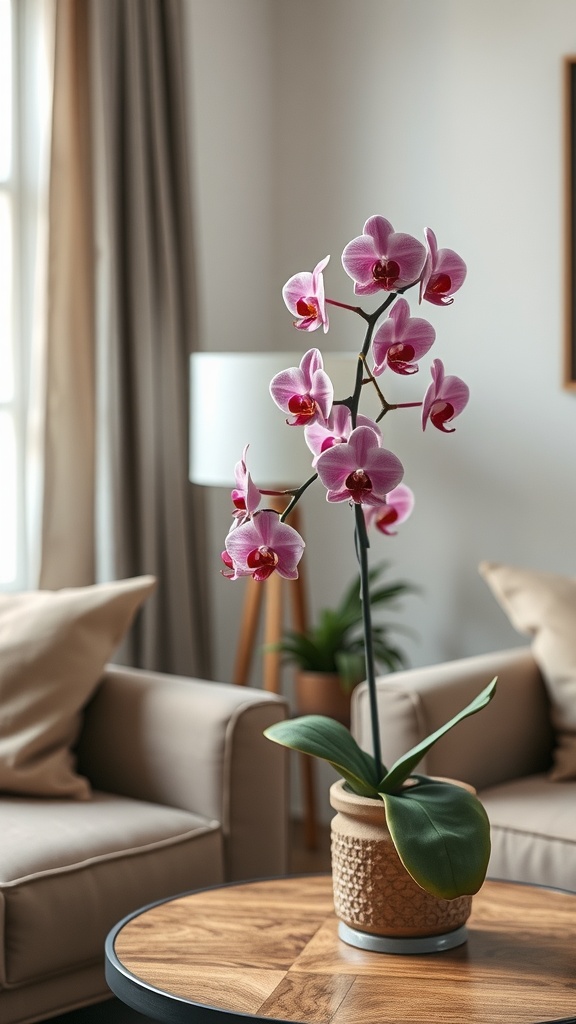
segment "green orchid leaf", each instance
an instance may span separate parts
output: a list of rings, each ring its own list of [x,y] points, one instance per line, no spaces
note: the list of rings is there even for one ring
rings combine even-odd
[[[377,776],[373,757],[361,749],[345,726],[331,718],[319,715],[308,715],[275,723],[263,732],[266,737],[284,746],[328,761],[346,781],[354,792],[360,795],[374,797],[378,795],[375,780]]]
[[[458,713],[447,723],[410,750],[395,762],[378,787],[381,793],[393,793],[399,790],[403,783],[413,772],[415,768],[422,758],[433,745],[459,722],[483,709],[491,701],[496,689],[497,679],[495,678],[477,696],[474,700]]]
[[[381,794],[386,810],[386,819],[393,841],[403,865],[420,886],[437,897],[447,899],[477,893],[484,880],[490,854],[490,827],[487,815],[480,801],[466,789],[446,783],[423,780],[399,794]]]

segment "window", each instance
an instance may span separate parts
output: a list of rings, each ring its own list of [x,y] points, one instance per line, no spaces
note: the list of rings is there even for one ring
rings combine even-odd
[[[39,217],[42,201],[49,107],[46,0],[0,0],[0,496],[0,588],[20,588],[30,585],[28,527],[30,516],[27,481],[28,460],[27,431],[29,404],[31,351],[38,284],[37,247]]]
[[[13,126],[14,88],[12,12],[10,0],[0,0],[0,486],[2,493],[0,504],[0,584],[13,582],[17,575],[19,532],[17,528],[19,501],[16,462],[16,412],[17,404],[15,375],[13,277],[15,259],[12,227],[15,201]]]

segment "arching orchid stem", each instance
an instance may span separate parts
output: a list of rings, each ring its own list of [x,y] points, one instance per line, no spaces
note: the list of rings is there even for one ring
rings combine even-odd
[[[397,296],[397,293],[393,292],[386,299],[373,313],[365,316],[368,325],[361,351],[359,355],[355,386],[352,398],[353,400],[350,406],[353,428],[356,427],[358,411],[362,387],[364,382],[363,372],[366,365],[366,357],[369,351],[375,327],[383,312],[393,303]]]
[[[362,383],[372,383],[376,391],[382,406],[382,412],[379,417],[379,420],[388,411],[393,407],[385,398],[376,379],[366,363],[366,358],[363,354],[361,357],[364,363],[364,365],[368,378]]]
[[[370,314],[367,314],[362,308],[358,306],[354,306],[341,302],[332,299],[326,298],[325,300],[326,304],[333,305],[342,308],[347,309],[359,315],[366,320],[370,320]]]
[[[293,509],[307,488],[318,478],[318,474],[314,472],[298,489],[293,492],[293,495],[288,505],[280,517],[280,522],[285,522]],[[291,493],[290,490],[284,493]]]
[[[391,405],[387,405],[389,410],[393,410],[403,408],[410,408],[421,407],[423,404],[422,400],[421,402],[399,403]]]
[[[366,317],[373,326],[374,326],[381,316],[390,306],[404,289],[390,293],[384,302],[371,314]],[[365,345],[363,349],[365,356],[369,350],[368,349]]]
[[[356,530],[355,531],[356,551],[360,566],[361,594],[365,655],[366,672],[369,696],[373,754],[377,776],[376,785],[386,773],[386,768],[382,765],[377,703],[371,616],[368,556],[369,540],[362,505],[358,503],[354,505]]]
[[[379,423],[388,412],[403,408],[421,407],[424,403],[420,402],[405,403],[389,404],[381,395],[381,399],[383,402],[383,408],[376,418],[375,422]]]

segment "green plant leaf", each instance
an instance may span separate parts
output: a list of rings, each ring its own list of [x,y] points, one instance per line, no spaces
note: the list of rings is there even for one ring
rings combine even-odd
[[[361,618],[360,579],[358,575],[352,582],[346,590],[337,609],[338,618],[356,621]],[[404,581],[399,581],[370,591],[370,603],[372,607],[378,604],[392,601],[406,593],[416,592],[420,589]],[[385,562],[371,567],[368,574],[370,587],[389,567],[391,563]]]
[[[372,607],[382,603],[391,603],[397,598],[408,593],[418,593],[420,589],[416,586],[405,582],[399,581],[385,587],[372,591],[370,595],[370,603]]]
[[[281,652],[285,661],[292,661],[304,670],[339,673],[337,659],[343,654],[351,653],[364,655],[363,617],[359,575],[346,588],[337,608],[320,610],[316,625],[303,631],[286,630],[279,642],[265,645],[263,650]],[[392,671],[407,664],[404,655],[395,648],[390,646],[388,637],[393,630],[413,634],[400,624],[386,625],[373,623],[373,633],[375,664]],[[371,592],[370,599],[371,608],[381,603],[392,602],[401,595],[419,589],[403,582],[394,582],[386,586],[375,587]],[[381,563],[369,569],[369,583],[374,584],[384,571],[389,569],[389,563]],[[361,678],[366,677],[363,669]],[[350,678],[346,671],[346,680]]]
[[[485,878],[490,852],[490,827],[487,815],[480,801],[470,791],[455,785],[421,778],[417,785],[398,794],[381,794],[386,810],[386,820],[395,846],[402,862],[409,873],[420,886],[437,897],[448,899],[477,892]]]
[[[352,651],[338,651],[335,656],[337,670],[344,692],[351,693],[355,686],[365,678],[365,658],[363,653],[355,653]]]
[[[403,783],[411,774],[422,758],[433,745],[459,722],[483,709],[490,701],[495,693],[497,682],[496,677],[481,692],[477,697],[451,719],[432,734],[410,750],[394,763],[378,787],[381,793],[393,793],[399,790]]]
[[[361,749],[345,726],[331,718],[319,715],[308,715],[275,723],[263,731],[266,737],[284,746],[328,761],[346,781],[354,792],[360,795],[374,797],[378,795],[376,783],[376,767],[373,757]]]

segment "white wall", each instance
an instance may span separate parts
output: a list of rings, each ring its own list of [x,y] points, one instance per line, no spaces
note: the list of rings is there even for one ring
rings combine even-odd
[[[406,480],[416,492],[417,509],[397,540],[375,539],[374,557],[392,559],[396,573],[421,585],[424,595],[406,602],[403,618],[418,629],[419,641],[408,648],[413,665],[520,643],[477,574],[476,565],[483,558],[575,574],[574,524],[576,507],[576,395],[561,390],[564,251],[563,56],[576,53],[576,4],[571,0],[483,0],[403,0],[197,0],[189,5],[202,296],[206,348],[279,348],[297,344],[278,292],[284,280],[295,271],[309,269],[329,251],[333,257],[325,276],[329,296],[349,302],[353,293],[339,263],[342,248],[372,212],[386,215],[398,229],[418,234],[427,223],[435,229],[440,243],[457,249],[468,262],[469,278],[449,309],[425,308],[439,335],[434,352],[471,386],[471,402],[452,436],[419,430],[417,414],[398,413],[385,419],[386,441],[405,462]],[[328,507],[318,493],[304,503],[308,575],[316,608],[349,579],[354,567],[349,510]],[[215,536],[212,595],[217,633],[232,638],[218,653],[217,676],[229,677],[239,601],[231,607],[227,583],[216,575],[222,536]],[[312,336],[320,346],[346,350],[362,341],[355,317],[333,309],[328,337]],[[427,365],[415,380],[391,383],[397,397],[423,391],[428,379]],[[261,317],[245,305],[255,274],[263,283],[258,295]],[[214,221],[226,229],[225,273],[220,240],[213,232]]]
[[[272,101],[273,55],[271,46],[273,6],[268,0],[186,0],[189,57],[191,162],[196,203],[197,268],[201,348],[210,351],[256,351],[269,348],[275,316],[270,277],[274,244],[273,221],[276,202],[272,139],[275,128],[275,112]],[[233,585],[219,574],[220,554],[230,521],[229,493],[211,487],[207,493],[210,555],[214,573],[206,583],[214,614],[214,678],[230,681],[244,587]],[[239,441],[239,456],[245,442]]]

